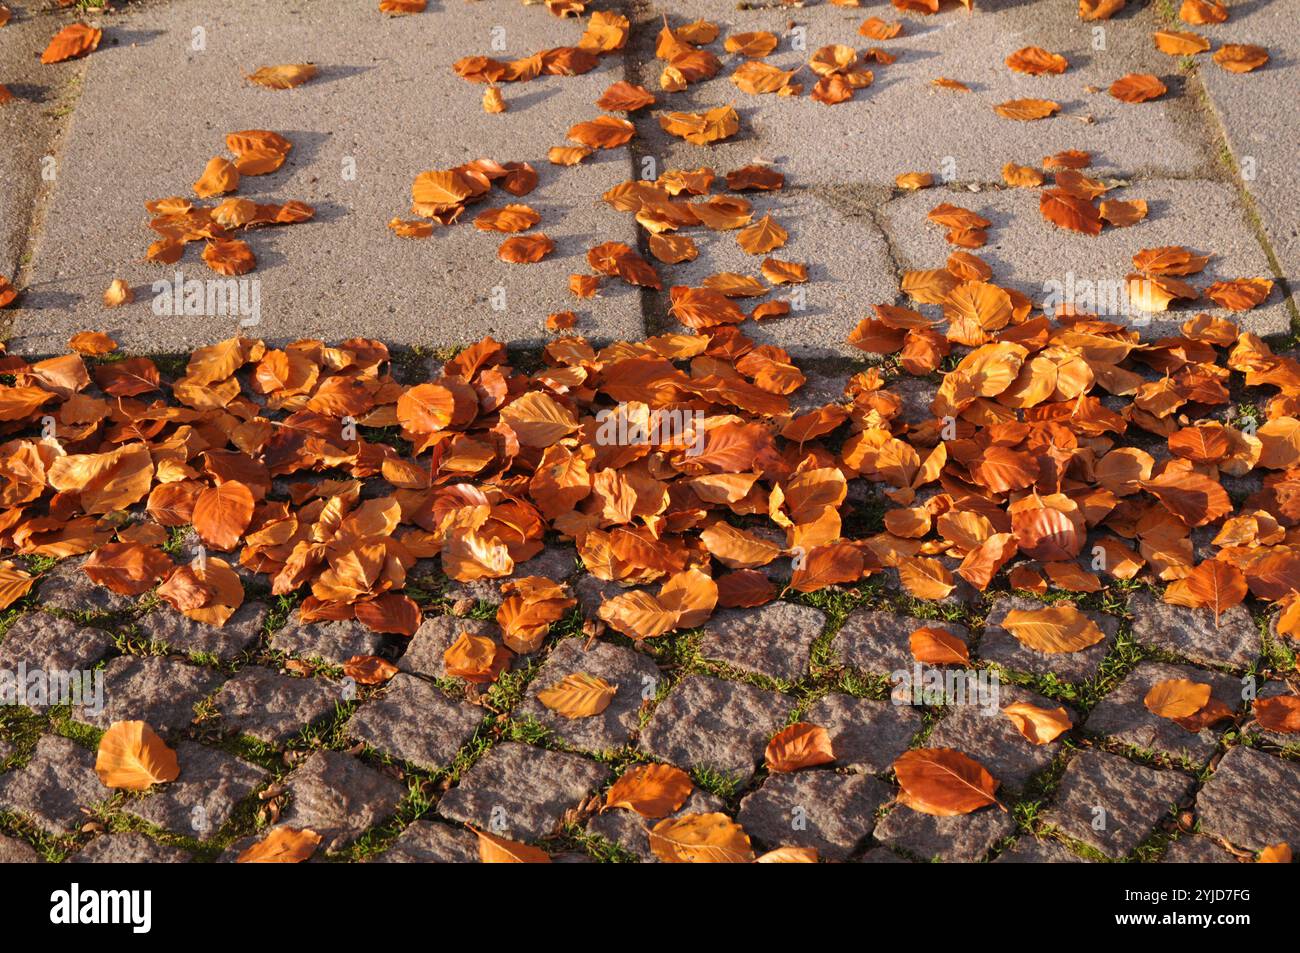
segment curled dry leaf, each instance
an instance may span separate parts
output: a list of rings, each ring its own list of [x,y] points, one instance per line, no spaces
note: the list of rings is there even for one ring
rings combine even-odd
[[[309,829],[300,829],[287,826],[280,826],[273,829],[261,840],[248,847],[237,856],[236,863],[301,863],[312,857],[322,841],[322,836]]]
[[[287,64],[283,65],[261,67],[246,78],[252,82],[269,89],[289,89],[306,83],[318,74],[318,68],[312,64]]]
[[[1043,745],[1051,742],[1074,725],[1064,708],[1047,709],[1035,706],[1027,702],[1017,702],[1003,708],[1002,712],[1014,723],[1017,729],[1027,740],[1036,745]]]
[[[155,784],[165,783],[176,779],[180,773],[175,752],[143,721],[119,721],[113,723],[100,739],[94,771],[106,787],[134,791],[145,791]]]
[[[115,278],[104,292],[103,300],[106,307],[115,308],[134,300],[134,294],[131,288],[123,279]]]
[[[101,41],[102,31],[82,23],[74,23],[65,27],[54,36],[41,55],[41,64],[53,64],[84,56],[95,50]]]
[[[545,851],[529,845],[506,839],[471,826],[470,828],[478,837],[480,863],[551,863],[551,858]]]

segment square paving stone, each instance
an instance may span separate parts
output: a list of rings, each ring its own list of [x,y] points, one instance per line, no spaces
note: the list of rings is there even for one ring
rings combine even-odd
[[[143,635],[152,641],[163,645],[174,652],[190,655],[210,655],[223,662],[236,658],[255,644],[260,637],[268,611],[266,604],[259,601],[250,601],[242,604],[221,628],[191,619],[164,604],[139,620],[138,625]]]
[[[1259,631],[1252,617],[1244,606],[1239,605],[1225,611],[1216,620],[1213,612],[1169,604],[1142,590],[1129,601],[1129,610],[1133,615],[1132,633],[1139,642],[1174,654],[1197,664],[1226,666],[1241,670],[1247,667],[1260,655],[1261,643]]]
[[[100,782],[94,770],[96,757],[94,753],[61,736],[45,735],[40,738],[27,765],[0,777],[0,807],[26,815],[45,831],[58,835],[80,826],[87,818],[82,809],[92,807],[108,799],[113,793]]]
[[[225,679],[220,673],[170,658],[154,656],[142,657],[123,656],[111,660],[103,669],[104,687],[103,709],[97,712],[85,706],[73,709],[76,720],[106,729],[115,721],[139,720],[147,722],[158,733],[184,730],[194,721],[194,706],[218,687]]]
[[[1062,748],[1061,737],[1045,745],[1037,745],[1025,738],[1010,719],[1001,710],[1011,704],[1022,702],[1049,709],[1064,707],[1071,721],[1078,723],[1078,715],[1072,709],[1029,690],[1003,683],[999,687],[997,706],[991,710],[977,705],[949,706],[928,737],[926,746],[955,749],[977,760],[1005,787],[1015,791],[1021,791],[1031,778],[1048,767]]]
[[[954,622],[926,620],[885,611],[858,609],[848,615],[832,642],[832,646],[849,666],[875,674],[889,676],[896,672],[911,673],[916,662],[910,651],[910,636],[916,629],[931,627],[943,630],[970,644],[970,632],[966,627]]]
[[[1207,837],[1183,834],[1167,848],[1161,859],[1160,863],[1240,863],[1238,858]]]
[[[177,0],[154,8],[121,10],[85,73],[74,121],[60,143],[58,173],[31,266],[33,272],[12,351],[59,353],[71,333],[93,324],[135,351],[185,351],[235,333],[237,320],[210,316],[158,320],[150,311],[150,283],[180,270],[187,279],[209,277],[194,248],[174,267],[161,268],[142,259],[150,238],[142,202],[187,190],[209,157],[223,153],[225,132],[251,128],[277,130],[295,145],[280,171],[240,182],[238,195],[260,201],[299,199],[316,208],[313,222],[247,235],[257,260],[262,316],[256,335],[281,344],[306,336],[337,341],[360,333],[392,343],[465,344],[491,333],[499,340],[543,343],[545,315],[570,308],[579,313],[577,332],[636,340],[644,334],[639,288],[608,281],[600,298],[577,303],[567,288],[567,274],[586,270],[587,248],[607,239],[637,244],[635,223],[596,199],[632,173],[628,149],[603,150],[575,168],[554,167],[545,157],[573,122],[602,114],[593,103],[625,71],[621,55],[613,54],[584,76],[547,76],[503,90],[511,111],[496,117],[482,112],[483,86],[456,78],[451,64],[470,53],[514,58],[578,42],[584,23],[523,9],[516,0],[483,0],[468,17],[437,3],[425,15],[389,18],[360,3],[348,7],[346,30],[321,30],[319,16],[304,4],[241,5]],[[392,217],[410,218],[410,184],[422,170],[449,168],[480,157],[531,163],[541,182],[526,200],[543,215],[543,229],[558,246],[546,260],[526,267],[498,260],[499,237],[481,232],[467,220],[480,209],[517,200],[497,188],[461,222],[420,241],[397,238],[385,225]],[[250,83],[230,63],[310,62],[321,64],[318,78],[280,95]],[[385,261],[382,280],[319,267],[322,259],[344,260],[361,248],[374,249]],[[136,288],[136,300],[106,316],[100,298],[109,271]],[[157,94],[138,79],[166,75],[173,120],[157,123]],[[206,28],[213,56],[190,50],[194,27]],[[466,133],[414,141],[410,129],[465,129]],[[493,25],[505,25],[506,51],[492,49]],[[109,44],[113,34],[149,36],[149,42]],[[505,288],[504,311],[492,304],[497,287]],[[402,122],[392,122],[392,106],[402,103]]]
[[[95,838],[79,851],[67,858],[68,863],[120,864],[125,863],[145,864],[166,863],[187,863],[191,855],[179,848],[157,843],[145,835],[137,832],[103,834]]]
[[[985,807],[966,815],[943,817],[928,815],[900,805],[878,822],[874,832],[875,839],[884,844],[903,850],[922,860],[938,859],[949,862],[974,862],[983,859],[998,841],[1012,833],[1016,826],[1009,813],[996,806]]]
[[[25,842],[5,835],[0,835],[0,864],[31,863],[41,863],[41,858],[32,847]]]
[[[355,758],[337,751],[319,750],[314,752],[291,773],[286,782],[292,800],[281,819],[284,823],[297,828],[310,828],[322,836],[321,850],[334,852],[353,841],[365,831],[393,815],[407,793],[406,785],[373,769]]]
[[[825,623],[825,615],[814,608],[778,601],[756,608],[721,610],[708,620],[699,643],[699,650],[704,657],[721,661],[743,671],[755,672],[776,679],[793,682],[807,676],[812,644],[822,633]]]
[[[416,820],[404,829],[388,850],[371,862],[378,863],[479,863],[478,838],[474,833],[445,824],[426,820]]]
[[[634,854],[644,863],[659,863],[658,859],[649,846],[648,831],[663,819],[644,818],[633,811],[621,808],[614,808],[597,813],[588,821],[587,831],[601,836]],[[718,797],[696,787],[690,794],[680,809],[666,817],[679,817],[686,814],[726,812],[724,802]]]
[[[640,712],[647,698],[654,698],[661,672],[650,658],[630,648],[599,640],[587,648],[584,638],[576,637],[563,640],[557,644],[530,683],[527,697],[512,715],[517,718],[530,718],[545,726],[558,738],[570,746],[590,752],[604,752],[624,746],[638,727]],[[617,691],[604,711],[591,717],[568,718],[546,707],[538,698],[539,693],[575,672],[598,676],[616,687]]]
[[[69,612],[120,612],[134,608],[136,599],[120,595],[105,587],[95,584],[81,568],[90,556],[79,556],[63,559],[42,576],[38,588],[38,596],[43,606]]]
[[[1091,845],[1111,858],[1122,858],[1147,838],[1170,812],[1191,790],[1195,782],[1180,772],[1155,770],[1106,752],[1086,750],[1074,757],[1066,767],[1053,806],[1043,816],[1044,822],[1055,826],[1072,839]]]
[[[462,632],[491,637],[500,641],[500,632],[495,623],[446,615],[426,617],[406,646],[406,650],[397,663],[400,670],[433,678],[446,678],[444,653],[459,637]]]
[[[20,664],[25,664],[27,670],[40,669],[46,672],[87,670],[111,651],[113,643],[108,633],[99,629],[81,626],[70,620],[39,611],[21,615],[9,628],[0,642],[0,669],[16,672]]]
[[[742,785],[752,777],[771,737],[783,725],[793,708],[793,701],[784,695],[745,684],[694,674],[683,679],[658,706],[641,736],[640,746],[653,756],[687,770],[705,768],[726,774]]]
[[[1242,706],[1242,683],[1234,676],[1187,666],[1145,661],[1134,668],[1114,690],[1100,701],[1089,715],[1086,728],[1089,733],[1107,737],[1142,750],[1163,753],[1202,766],[1215,751],[1220,737],[1232,726],[1228,720],[1195,732],[1187,730],[1172,720],[1152,713],[1145,706],[1144,699],[1153,686],[1168,679],[1184,679],[1211,686],[1212,697],[1237,712]]]
[[[759,839],[771,850],[781,846],[816,847],[820,860],[845,861],[874,828],[876,810],[893,796],[893,788],[873,777],[861,774],[841,774],[831,770],[812,769],[768,776],[759,789],[743,798],[736,819],[748,834]]]
[[[978,651],[980,659],[994,662],[1010,670],[1038,675],[1054,674],[1065,681],[1079,682],[1095,676],[1102,661],[1114,645],[1119,626],[1119,620],[1103,613],[1088,611],[1082,613],[1093,621],[1106,637],[1101,641],[1079,652],[1046,653],[1025,647],[1007,630],[1000,624],[1011,610],[1039,610],[1045,608],[1044,603],[1024,597],[1012,596],[997,600],[989,612]]]
[[[340,687],[326,680],[282,675],[261,666],[249,666],[225,683],[215,698],[215,704],[226,728],[271,743],[277,743],[287,740],[303,728],[334,713],[343,696]]]
[[[923,716],[909,705],[901,705],[886,701],[860,698],[839,694],[829,694],[818,700],[805,713],[802,720],[826,728],[831,738],[837,765],[868,773],[879,773],[889,770],[894,760],[906,750],[923,724]]]
[[[1036,839],[1031,835],[1023,836],[1010,848],[1002,852],[993,862],[998,863],[1088,863],[1086,859],[1079,856],[1057,841]]]
[[[1202,831],[1221,837],[1236,846],[1256,851],[1275,843],[1300,844],[1300,798],[1295,795],[1300,789],[1300,764],[1238,745],[1228,750],[1218,764],[1213,775],[1197,795],[1196,808]]]
[[[123,805],[124,811],[171,832],[204,840],[215,834],[230,819],[239,803],[255,791],[269,777],[266,771],[223,751],[186,740],[175,746],[181,775],[174,781],[160,787],[153,793],[143,798],[127,800]]]
[[[520,840],[536,840],[552,832],[561,821],[565,812],[576,806],[594,790],[609,773],[603,765],[574,754],[551,751],[514,742],[505,742],[494,746],[443,796],[436,809],[441,816]]]
[[[387,685],[380,695],[362,705],[350,720],[346,728],[348,735],[382,752],[424,769],[433,770],[446,766],[472,737],[486,713],[481,707],[446,698],[438,688],[415,676],[397,674]]]
[[[329,620],[304,624],[299,620],[299,611],[295,610],[289,622],[270,636],[270,648],[301,658],[315,658],[339,665],[356,655],[377,655],[391,639],[354,620]]]

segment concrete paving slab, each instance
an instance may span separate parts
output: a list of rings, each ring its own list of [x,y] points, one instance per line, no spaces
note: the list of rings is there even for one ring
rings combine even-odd
[[[1218,47],[1224,43],[1264,45],[1270,52],[1270,63],[1246,75],[1228,72],[1209,60],[1209,53],[1198,58],[1198,75],[1222,124],[1245,185],[1253,197],[1284,277],[1294,290],[1300,283],[1300,217],[1294,209],[1295,197],[1300,187],[1300,164],[1297,160],[1297,143],[1300,139],[1300,108],[1296,108],[1300,90],[1300,10],[1289,0],[1261,0],[1231,6],[1227,23],[1197,28]]]
[[[1131,172],[1189,175],[1212,168],[1213,158],[1194,97],[1185,97],[1176,60],[1154,50],[1150,37],[1158,22],[1150,9],[1136,6],[1103,25],[1079,21],[1074,3],[1013,0],[981,0],[975,16],[949,4],[938,16],[902,14],[890,6],[835,7],[827,3],[801,8],[740,9],[706,0],[674,0],[645,7],[639,21],[652,27],[635,36],[638,80],[655,91],[664,62],[653,58],[654,35],[665,11],[675,27],[700,17],[716,21],[721,28],[719,39],[706,46],[724,61],[718,75],[679,94],[662,96],[658,109],[694,111],[731,103],[741,115],[741,132],[733,139],[704,148],[663,135],[653,117],[640,114],[641,147],[667,167],[693,167],[709,162],[724,172],[760,156],[775,161],[796,185],[859,182],[890,185],[897,174],[908,171],[944,172],[946,158],[957,181],[1001,182],[1000,169],[1008,160],[1027,165],[1063,149],[1091,149],[1102,165]],[[875,81],[847,102],[827,107],[809,96],[817,77],[805,65],[815,50],[832,43],[851,46],[860,53],[875,45],[898,57],[892,65],[870,64]],[[794,82],[804,81],[803,95],[789,98],[743,93],[728,79],[743,57],[722,52],[727,34],[758,30],[778,34],[780,45],[765,61],[786,71],[803,65]],[[1163,78],[1171,93],[1159,101],[1130,106],[1107,95],[1111,82],[1131,72],[1153,73]],[[1063,75],[1030,76],[1013,73],[1004,63],[1005,56],[1030,44],[1064,55],[1071,65]],[[1041,121],[1019,122],[995,115],[994,105],[1018,98],[1048,98],[1062,105],[1061,114]],[[879,43],[856,33],[868,15],[904,23],[901,36]],[[969,94],[934,88],[932,81],[941,75],[967,84]],[[1094,27],[1102,27],[1105,49],[1094,49]],[[800,35],[789,28],[802,28],[803,51],[794,47]]]
[[[177,269],[142,261],[151,239],[144,200],[187,194],[212,156],[225,155],[225,134],[254,127],[281,132],[295,144],[283,168],[267,176],[245,179],[237,194],[263,201],[298,199],[317,208],[313,222],[249,234],[259,267],[247,277],[260,283],[261,324],[250,331],[276,343],[306,336],[336,340],[358,335],[429,345],[470,342],[488,334],[519,342],[544,342],[546,314],[571,309],[579,314],[578,331],[599,339],[642,336],[639,290],[614,283],[595,301],[579,302],[568,291],[567,274],[586,270],[585,251],[603,240],[633,240],[633,223],[598,200],[599,194],[631,173],[626,149],[608,150],[573,168],[551,166],[545,156],[573,123],[600,114],[593,101],[624,72],[617,54],[581,77],[543,77],[504,89],[511,112],[490,116],[481,109],[482,86],[460,80],[450,70],[455,60],[474,53],[513,57],[577,42],[582,25],[509,0],[483,0],[469,15],[434,4],[426,14],[388,19],[368,0],[345,0],[330,15],[346,28],[324,29],[312,5],[249,4],[219,5],[190,0],[116,16],[105,35],[132,35],[135,45],[107,44],[89,58],[84,88],[67,137],[45,226],[36,243],[28,290],[10,348],[27,354],[60,351],[71,334],[88,327],[106,330],[131,349],[151,351],[186,350],[235,333],[236,317],[157,318],[150,309],[152,281],[171,278]],[[420,171],[446,168],[480,157],[532,163],[541,183],[525,200],[543,215],[541,227],[559,246],[542,264],[513,266],[496,260],[501,235],[479,232],[467,221],[422,240],[397,239],[386,227],[391,217],[409,218],[411,182]],[[319,65],[319,77],[293,90],[271,91],[246,82],[244,75],[263,65],[309,61]],[[135,303],[107,312],[100,297],[113,277],[123,277],[137,293]],[[191,246],[179,267],[186,278],[215,278]],[[493,26],[504,26],[505,50],[492,50]],[[492,200],[470,210],[517,200],[496,189]],[[191,49],[195,28],[205,30],[206,49]],[[505,287],[505,310],[493,310],[496,287]],[[356,178],[344,177],[352,160]]]
[[[1218,280],[1272,276],[1268,261],[1246,219],[1235,187],[1215,181],[1140,179],[1107,195],[1128,200],[1143,198],[1149,205],[1148,219],[1127,228],[1106,227],[1098,237],[1065,230],[1047,221],[1039,210],[1039,190],[1005,188],[979,191],[930,189],[898,197],[885,204],[878,215],[901,267],[909,269],[940,268],[954,249],[944,238],[945,229],[926,220],[927,213],[943,201],[967,208],[990,220],[987,245],[973,251],[993,268],[993,281],[1028,294],[1039,308],[1051,288],[1044,283],[1055,281],[1064,289],[1073,288],[1080,307],[1086,306],[1084,282],[1121,282],[1133,271],[1132,256],[1142,249],[1181,244],[1196,252],[1214,254],[1204,271],[1185,280],[1201,290]],[[1205,297],[1195,302],[1180,302],[1163,315],[1134,314],[1136,318],[1149,318],[1149,324],[1134,324],[1146,338],[1177,334],[1180,323],[1201,312],[1228,316],[1245,329],[1261,335],[1285,333],[1291,324],[1280,286],[1275,286],[1268,299],[1250,312],[1227,312]],[[1100,314],[1104,308],[1099,301],[1092,310]],[[925,305],[922,311],[938,311]]]

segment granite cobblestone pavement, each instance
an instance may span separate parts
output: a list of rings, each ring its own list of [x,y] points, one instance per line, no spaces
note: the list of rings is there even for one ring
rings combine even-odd
[[[1300,270],[1294,145],[1300,132],[1300,24],[1288,0],[1235,5],[1227,37],[1268,44],[1275,61],[1257,75],[1238,76],[1154,52],[1149,34],[1167,21],[1167,5],[1138,3],[1106,26],[1104,51],[1067,3],[981,1],[979,15],[910,16],[870,94],[830,111],[806,98],[774,106],[736,92],[723,75],[692,89],[679,109],[736,101],[744,134],[707,153],[665,138],[643,118],[633,147],[557,172],[544,155],[615,79],[655,84],[654,24],[711,18],[727,33],[768,28],[782,37],[777,66],[807,58],[789,47],[798,27],[809,47],[855,40],[856,24],[879,9],[641,2],[624,6],[638,28],[631,47],[590,73],[506,90],[509,113],[485,117],[478,88],[451,77],[454,59],[491,50],[492,26],[505,25],[506,56],[574,42],[578,26],[512,0],[431,4],[425,15],[384,19],[369,0],[340,0],[324,26],[310,4],[148,0],[102,16],[106,43],[88,59],[42,68],[33,58],[72,13],[24,3],[0,34],[0,77],[19,98],[0,110],[0,269],[25,291],[7,334],[13,352],[56,353],[75,330],[102,327],[133,352],[177,353],[231,334],[208,319],[160,320],[149,311],[144,200],[184,192],[231,129],[282,129],[296,144],[283,171],[255,182],[259,194],[316,205],[314,223],[256,236],[265,339],[372,337],[431,349],[490,334],[523,347],[541,342],[545,314],[572,306],[563,281],[598,240],[638,241],[632,223],[597,197],[642,166],[727,169],[764,157],[788,173],[791,189],[770,201],[792,233],[787,257],[813,265],[807,309],[758,331],[824,372],[808,386],[833,388],[846,354],[842,341],[870,301],[894,301],[901,269],[941,266],[948,249],[923,217],[941,192],[905,196],[891,187],[899,171],[955,169],[950,198],[994,220],[986,255],[999,279],[1031,292],[1067,261],[1094,277],[1122,277],[1136,248],[1173,242],[1215,252],[1213,277],[1272,275],[1280,287],[1244,324],[1261,335],[1286,335],[1295,313],[1288,291]],[[433,573],[416,587],[427,620],[413,639],[378,638],[354,623],[299,624],[291,605],[257,593],[223,630],[192,623],[151,600],[121,600],[87,583],[71,561],[0,622],[0,667],[103,668],[109,700],[106,710],[0,708],[0,861],[226,861],[279,823],[321,833],[323,862],[475,861],[474,826],[542,846],[562,861],[654,861],[643,825],[628,812],[597,809],[608,786],[632,765],[661,760],[688,770],[697,786],[681,812],[724,812],[740,821],[757,847],[814,846],[824,860],[855,862],[1237,862],[1276,842],[1300,843],[1300,744],[1251,726],[1252,699],[1284,691],[1295,658],[1252,611],[1213,614],[1167,605],[1137,582],[1085,597],[1083,606],[1108,637],[1090,652],[1050,657],[1018,646],[999,625],[1013,599],[995,592],[940,604],[915,601],[885,577],[715,618],[701,629],[643,643],[584,634],[603,584],[582,572],[567,578],[581,604],[489,690],[474,691],[441,670],[442,652],[463,630],[497,635],[494,586],[466,590]],[[391,238],[385,222],[405,213],[413,175],[480,156],[532,162],[543,178],[534,199],[560,254],[524,272],[495,261],[492,240],[465,226],[417,243]],[[899,704],[887,680],[907,659],[907,637],[919,623],[944,626],[968,640],[975,673],[999,676],[1003,700],[1067,707],[1076,727],[1041,747],[972,706]],[[1152,203],[1152,220],[1102,241],[1047,230],[1025,195],[1001,187],[998,168],[1070,147],[1092,150],[1102,171]],[[1001,783],[999,808],[935,818],[899,805],[891,764],[905,749],[950,746],[980,760]],[[140,796],[111,792],[94,775],[94,748],[105,725],[126,718],[151,722],[187,765],[182,781]],[[1236,719],[1194,733],[1154,718],[1141,702],[1149,685],[1172,676],[1207,681]],[[615,289],[582,311],[577,330],[599,340],[635,337],[666,327],[660,295]],[[634,690],[597,720],[568,722],[538,703],[537,691],[579,667]],[[785,776],[763,767],[763,746],[781,726],[800,719],[828,727],[837,761]],[[1092,119],[1009,129],[986,106],[1030,89]],[[1174,95],[1136,110],[1089,90],[1133,70],[1160,74]],[[1065,53],[1075,68],[1040,83],[998,68],[1002,55],[1030,42]],[[263,64],[306,60],[321,64],[319,80],[282,95],[248,86],[241,75]],[[402,672],[380,689],[343,678],[341,662],[367,652],[391,659]],[[734,267],[730,245],[705,238],[685,279]],[[134,305],[106,313],[99,297],[113,275],[138,289]],[[518,569],[561,578],[572,553],[555,547]],[[939,74],[968,81],[974,106],[927,85]],[[508,309],[492,310],[490,289],[505,284]],[[41,178],[42,157],[56,159],[53,181]],[[190,48],[195,27],[205,28],[206,50]]]

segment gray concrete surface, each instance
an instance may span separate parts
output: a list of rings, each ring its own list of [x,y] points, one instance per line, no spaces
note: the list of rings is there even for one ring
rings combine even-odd
[[[1297,68],[1300,29],[1285,0],[1236,4],[1229,24],[1199,29],[1212,39],[1264,43],[1274,52],[1269,66],[1249,76],[1225,73],[1204,54],[1189,65],[1153,49],[1150,32],[1164,24],[1162,7],[1139,1],[1105,24],[1081,23],[1070,2],[984,0],[973,16],[956,7],[931,18],[880,7],[805,6],[746,9],[699,0],[654,4],[606,0],[592,8],[625,10],[635,21],[629,49],[606,56],[592,73],[502,86],[509,111],[491,116],[481,110],[482,87],[454,77],[451,64],[471,53],[511,58],[578,41],[583,24],[513,0],[482,0],[471,7],[434,2],[424,14],[389,19],[369,0],[343,0],[323,19],[315,6],[242,0],[215,7],[200,0],[142,0],[109,15],[24,9],[0,33],[0,77],[19,97],[1,109],[0,270],[26,291],[18,306],[0,315],[12,352],[59,353],[73,332],[105,329],[132,351],[184,351],[236,333],[236,317],[158,317],[150,309],[155,279],[214,277],[192,244],[178,268],[149,264],[146,200],[191,193],[191,185],[231,131],[263,127],[287,135],[295,147],[277,173],[243,180],[237,194],[262,202],[298,199],[317,208],[313,222],[247,233],[256,258],[262,323],[246,331],[278,344],[301,337],[375,336],[394,344],[457,345],[488,335],[530,347],[548,339],[543,322],[551,311],[575,310],[577,332],[602,341],[676,328],[663,295],[606,279],[599,298],[582,302],[568,293],[567,275],[587,271],[586,249],[612,239],[645,248],[643,229],[598,197],[653,158],[656,172],[709,165],[721,173],[761,158],[787,174],[786,193],[751,193],[757,217],[770,209],[791,235],[776,257],[810,266],[802,310],[743,329],[804,359],[850,354],[844,339],[873,303],[898,301],[901,270],[941,266],[951,249],[923,214],[942,200],[968,206],[995,219],[983,255],[999,280],[1038,299],[1042,281],[1068,271],[1090,279],[1123,278],[1137,249],[1175,242],[1216,254],[1196,285],[1233,277],[1295,278],[1300,265],[1300,227],[1294,214]],[[508,266],[495,257],[502,235],[478,232],[467,221],[422,240],[397,239],[386,227],[392,217],[410,218],[410,185],[417,173],[483,157],[532,162],[542,181],[527,198],[559,248],[541,264]],[[1096,174],[1133,183],[1121,195],[1151,202],[1148,221],[1091,238],[1062,231],[1041,219],[1034,190],[1006,190],[998,170],[1008,161],[1035,166],[1048,154],[1071,148],[1091,151]],[[828,108],[807,96],[816,76],[802,68],[803,97],[741,93],[728,78],[743,58],[723,51],[727,34],[762,29],[781,37],[768,62],[793,69],[825,43],[883,47],[899,59],[870,65],[876,81],[848,103]],[[553,167],[544,158],[572,124],[601,114],[593,103],[610,83],[626,77],[655,90],[659,104],[633,115],[638,132],[630,147],[601,151],[576,168]],[[702,17],[718,22],[719,75],[675,95],[660,91],[653,48],[665,11],[674,27]],[[720,270],[756,274],[763,257],[742,254],[732,233],[691,228],[701,256],[675,267],[656,263],[665,285],[693,284]],[[730,104],[742,114],[740,134],[706,148],[665,136],[656,113]],[[106,30],[101,49],[83,60],[43,67],[36,60],[49,35],[80,15]],[[315,61],[321,76],[292,91],[268,91],[244,81],[259,65]],[[1023,76],[1006,69],[1004,56],[1031,43],[1065,55],[1071,67],[1061,76]],[[1104,92],[1113,80],[1131,71],[1154,72],[1171,90],[1159,101],[1129,106]],[[1294,313],[1281,282],[1265,305],[1240,317],[1244,327],[1265,334],[1286,332]],[[992,105],[1025,96],[1061,102],[1062,115],[1029,124],[1000,118]],[[876,43],[856,33],[866,16],[904,21],[900,38]],[[954,178],[920,194],[900,194],[891,184],[905,170]],[[100,297],[114,276],[132,285],[136,302],[107,311]],[[1166,334],[1210,303],[1203,301],[1142,328],[1145,335]],[[41,187],[40,157],[56,158],[57,180]],[[968,83],[966,95],[931,86],[938,75]],[[470,211],[517,200],[498,191]],[[206,49],[192,49],[195,28],[203,28]],[[1225,134],[1235,162],[1224,162]],[[787,285],[767,297],[790,298]]]

